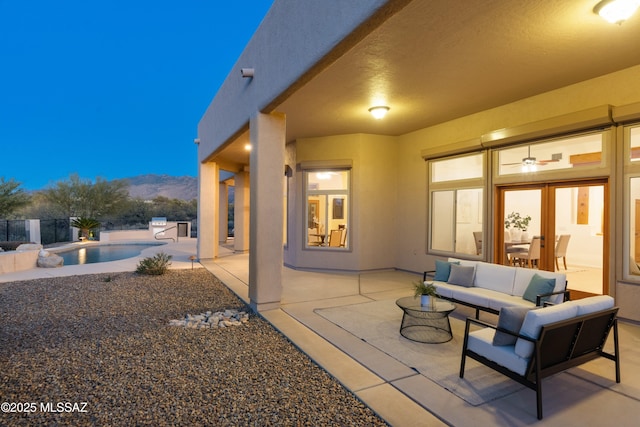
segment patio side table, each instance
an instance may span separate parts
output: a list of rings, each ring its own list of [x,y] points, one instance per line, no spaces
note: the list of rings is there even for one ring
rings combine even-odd
[[[419,297],[410,297],[399,298],[396,303],[403,311],[403,316],[400,328],[400,334],[406,338],[414,341],[426,343],[443,343],[452,340],[452,333],[449,318],[449,314],[456,309],[455,304],[445,300],[437,299],[433,307],[425,306],[421,306]]]

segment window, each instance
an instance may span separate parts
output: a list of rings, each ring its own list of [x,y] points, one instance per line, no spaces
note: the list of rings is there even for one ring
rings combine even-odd
[[[349,248],[349,239],[348,235],[349,225],[349,190],[350,170],[339,170],[324,169],[304,171],[306,210],[306,219],[305,223],[306,231],[305,247],[311,249],[327,248],[338,250],[343,250]]]
[[[482,178],[483,174],[483,156],[479,154],[475,155],[434,161],[431,166],[432,171],[431,176],[431,181],[435,183],[440,182],[457,181],[467,179]]]
[[[464,255],[474,257],[482,257],[483,244],[482,239],[484,214],[484,171],[485,155],[481,153],[440,160],[429,161],[430,172],[429,235],[429,252],[445,255]]]
[[[629,129],[630,153],[630,161],[635,162],[640,161],[640,126]]]
[[[563,169],[591,167],[598,167],[603,164],[602,147],[602,133],[583,135],[548,142],[524,145],[503,149],[498,152],[499,167],[498,171],[499,175],[508,175],[533,172],[542,172]]]
[[[482,231],[482,204],[483,188],[468,189],[437,191],[432,192],[432,208],[431,235],[431,249],[437,251],[462,254],[481,255],[482,235],[474,234]]]

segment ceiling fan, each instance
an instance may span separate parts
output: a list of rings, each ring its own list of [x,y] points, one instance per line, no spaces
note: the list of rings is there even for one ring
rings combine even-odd
[[[512,166],[519,165],[523,167],[523,171],[531,171],[535,170],[536,166],[544,166],[552,162],[557,162],[562,159],[562,153],[552,154],[551,159],[537,160],[536,157],[532,157],[531,154],[530,146],[528,146],[528,153],[527,157],[524,157],[521,162],[511,163],[504,163],[503,166]]]

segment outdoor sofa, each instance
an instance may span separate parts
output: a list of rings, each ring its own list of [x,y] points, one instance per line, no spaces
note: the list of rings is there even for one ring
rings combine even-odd
[[[474,308],[478,319],[480,310],[498,315],[501,308],[507,306],[518,306],[530,308],[543,305],[558,304],[569,300],[569,292],[566,288],[567,282],[565,274],[512,266],[507,266],[477,261],[473,261],[450,258],[446,261],[436,260],[436,271],[426,271],[423,275],[423,280],[428,282],[432,281],[436,288],[439,297],[456,303]]]
[[[502,309],[496,326],[477,319],[467,318],[466,323],[459,377],[464,378],[465,363],[466,357],[470,357],[535,391],[537,402],[537,419],[543,419],[541,379],[602,356],[615,362],[616,383],[620,383],[619,349],[617,319],[618,308],[614,306],[613,297],[602,295],[535,309],[520,307],[507,307]],[[614,353],[607,353],[602,350],[612,328],[614,332]],[[479,326],[483,328],[471,331],[471,325]]]

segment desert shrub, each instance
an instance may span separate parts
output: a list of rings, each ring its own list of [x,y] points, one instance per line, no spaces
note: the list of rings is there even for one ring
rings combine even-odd
[[[172,256],[162,252],[161,252],[151,257],[147,257],[140,261],[137,267],[136,272],[140,274],[155,275],[161,275],[165,273],[171,264],[170,260],[172,259]]]

